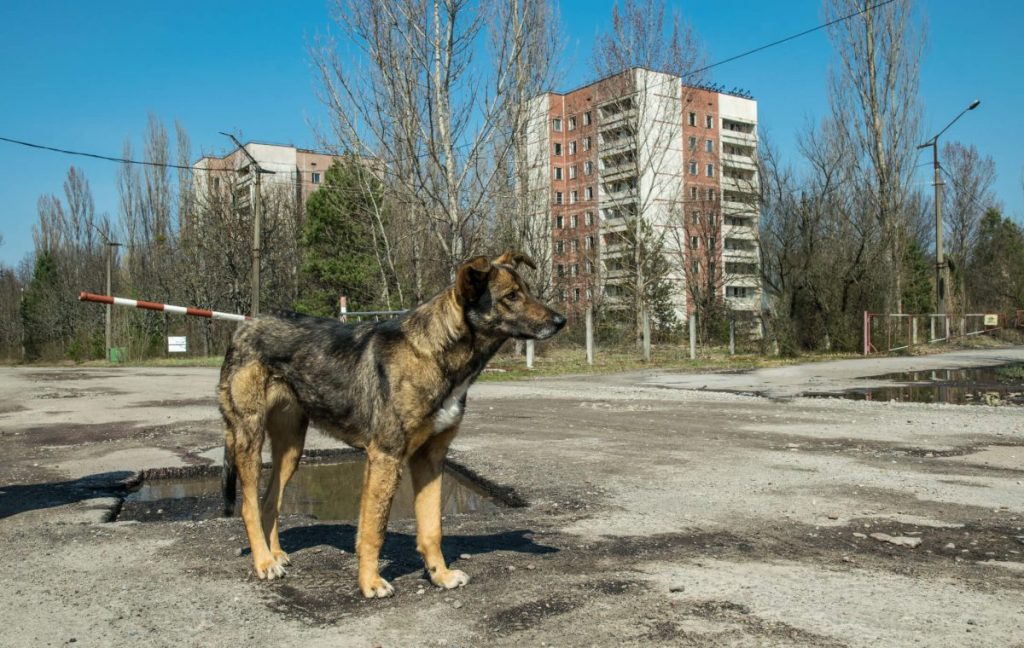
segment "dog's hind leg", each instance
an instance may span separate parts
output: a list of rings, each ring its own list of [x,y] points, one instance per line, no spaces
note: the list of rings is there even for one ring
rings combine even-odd
[[[460,570],[451,570],[447,568],[441,549],[442,528],[441,519],[441,492],[443,464],[448,448],[457,431],[456,427],[429,439],[408,459],[415,493],[415,510],[417,522],[417,551],[422,555],[428,575],[435,586],[447,589],[463,586],[469,582],[469,576]]]
[[[267,420],[267,428],[270,439],[273,462],[270,481],[264,495],[261,515],[264,532],[271,554],[278,565],[282,567],[290,564],[290,559],[280,546],[278,523],[285,488],[298,467],[302,453],[309,420],[293,400],[285,400],[271,410]]]
[[[401,460],[371,444],[366,449],[367,457],[365,467],[356,544],[358,559],[358,581],[361,592],[367,598],[384,598],[394,595],[394,588],[379,575],[379,554],[383,543],[392,502],[400,477]]]

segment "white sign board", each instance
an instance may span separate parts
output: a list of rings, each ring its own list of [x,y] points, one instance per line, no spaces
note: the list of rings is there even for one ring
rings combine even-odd
[[[984,326],[999,326],[999,314],[984,314]]]
[[[168,336],[168,353],[183,353],[187,352],[187,336]]]

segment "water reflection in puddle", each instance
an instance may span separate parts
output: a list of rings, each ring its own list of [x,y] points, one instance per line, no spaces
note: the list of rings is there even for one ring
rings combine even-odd
[[[868,401],[965,404],[1000,405],[1024,405],[1024,363],[997,366],[905,372],[885,374],[864,379],[874,381],[885,380],[903,384],[857,388],[831,393],[805,393],[809,397],[829,397]]]
[[[301,465],[286,489],[282,514],[301,514],[325,520],[355,520],[358,516],[364,463],[360,461],[346,461],[342,463]],[[138,489],[126,497],[118,519],[143,521],[212,519],[222,515],[220,472],[190,477],[149,479]],[[442,514],[484,513],[496,510],[500,506],[480,488],[461,475],[446,469],[442,483]],[[412,483],[405,470],[392,506],[391,519],[414,519]],[[265,470],[261,482],[261,493],[270,477]],[[236,503],[236,515],[241,503]]]

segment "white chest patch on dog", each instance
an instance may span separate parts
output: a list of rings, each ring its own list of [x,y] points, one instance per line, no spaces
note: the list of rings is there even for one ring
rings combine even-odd
[[[433,430],[434,434],[438,434],[447,430],[460,422],[463,412],[463,399],[468,391],[472,379],[467,379],[462,383],[455,387],[445,399],[434,417]]]

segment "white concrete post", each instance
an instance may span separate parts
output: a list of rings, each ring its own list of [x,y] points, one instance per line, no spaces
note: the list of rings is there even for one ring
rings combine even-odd
[[[651,358],[651,342],[650,319],[649,312],[645,309],[643,312],[643,362],[650,362]]]
[[[593,365],[594,361],[593,311],[592,307],[587,307],[585,323],[586,333],[586,353],[588,365]]]
[[[697,325],[696,314],[692,314],[689,318],[689,345],[690,359],[696,359],[696,323]]]
[[[526,340],[526,363],[527,369],[533,369],[534,361],[534,340]]]
[[[735,355],[735,320],[731,318],[729,325],[729,351],[730,355]]]

